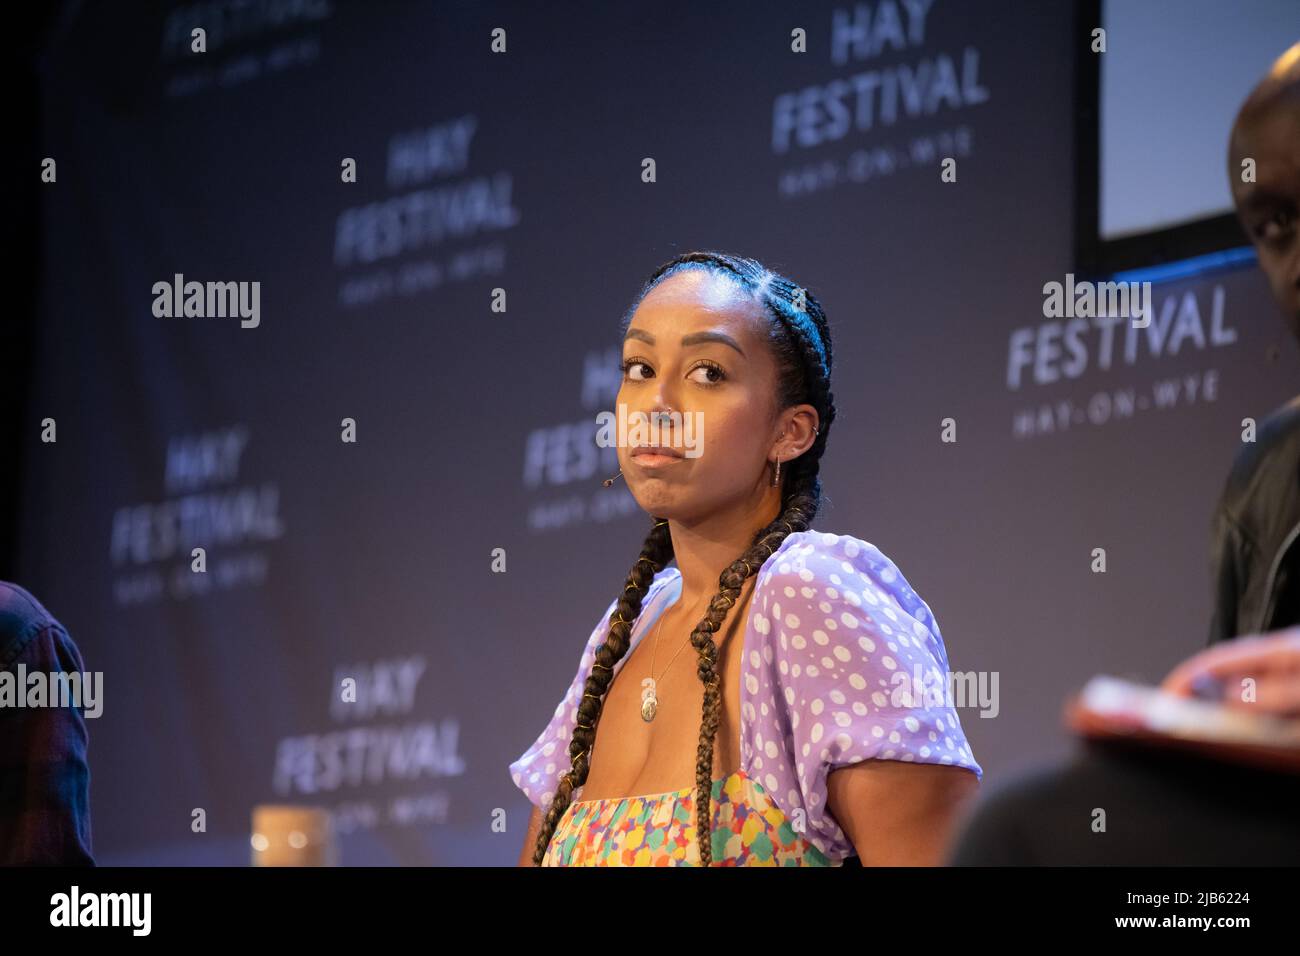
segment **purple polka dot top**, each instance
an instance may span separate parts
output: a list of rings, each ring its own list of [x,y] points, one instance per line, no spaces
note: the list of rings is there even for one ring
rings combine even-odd
[[[963,732],[948,688],[949,664],[937,621],[892,561],[875,546],[856,537],[811,530],[790,534],[760,568],[743,635],[740,708],[742,769],[752,779],[760,783],[787,818],[802,820],[804,837],[836,865],[857,852],[827,807],[826,779],[831,770],[870,759],[955,765],[983,776]],[[577,704],[617,602],[611,602],[592,632],[566,696],[537,740],[509,768],[513,781],[536,807],[548,807],[561,776],[570,768],[567,749],[577,718]],[[634,648],[658,612],[650,613],[653,601],[665,605],[679,593],[680,571],[673,565],[658,573],[649,588],[630,641]],[[631,649],[614,667],[615,680]],[[583,799],[579,787],[572,800]]]

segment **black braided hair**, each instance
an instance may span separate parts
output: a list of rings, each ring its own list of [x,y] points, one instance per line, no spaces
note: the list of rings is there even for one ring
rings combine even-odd
[[[828,324],[820,303],[812,293],[750,258],[705,250],[682,254],[660,266],[644,285],[623,318],[624,334],[638,305],[652,289],[669,276],[687,269],[700,269],[729,278],[764,306],[769,318],[768,338],[777,361],[780,409],[803,403],[814,405],[819,414],[819,430],[811,447],[782,470],[781,509],[777,517],[757,533],[749,548],[721,573],[718,592],[689,638],[698,655],[697,674],[704,687],[696,772],[696,833],[708,836],[698,841],[702,866],[713,865],[711,804],[714,743],[722,714],[722,691],[713,634],[720,630],[746,582],[779,547],[788,535],[809,529],[823,500],[818,468],[835,414],[831,389],[832,347]],[[532,862],[539,865],[575,790],[586,782],[595,731],[615,664],[628,652],[632,630],[651,582],[675,555],[667,521],[656,517],[612,616],[607,637],[597,649],[578,709],[578,721],[568,748],[572,766],[561,778],[539,831]]]

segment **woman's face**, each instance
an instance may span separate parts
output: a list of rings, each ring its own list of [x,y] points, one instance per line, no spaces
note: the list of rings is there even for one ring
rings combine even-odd
[[[617,398],[631,424],[665,410],[679,413],[672,430],[663,425],[658,436],[629,427],[627,444],[620,442],[617,458],[637,503],[649,513],[686,521],[763,500],[771,474],[767,463],[786,416],[777,416],[777,368],[767,341],[762,307],[724,278],[694,268],[668,277],[646,296],[635,311],[623,343],[623,380]],[[638,455],[634,444],[670,444],[680,456]]]

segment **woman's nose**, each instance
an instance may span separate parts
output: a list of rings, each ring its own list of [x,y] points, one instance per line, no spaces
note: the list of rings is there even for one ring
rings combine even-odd
[[[666,424],[670,421],[673,410],[672,406],[666,402],[662,401],[656,403],[649,413],[650,421],[657,422],[661,421]]]
[[[648,413],[650,417],[655,418],[664,413],[669,413],[676,408],[676,397],[672,385],[662,379],[655,392],[653,403]]]

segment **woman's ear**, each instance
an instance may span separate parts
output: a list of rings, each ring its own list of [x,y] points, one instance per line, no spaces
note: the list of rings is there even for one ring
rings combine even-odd
[[[787,418],[775,449],[783,460],[789,460],[797,457],[807,451],[815,441],[820,427],[817,412],[814,406],[805,403],[786,412]]]

